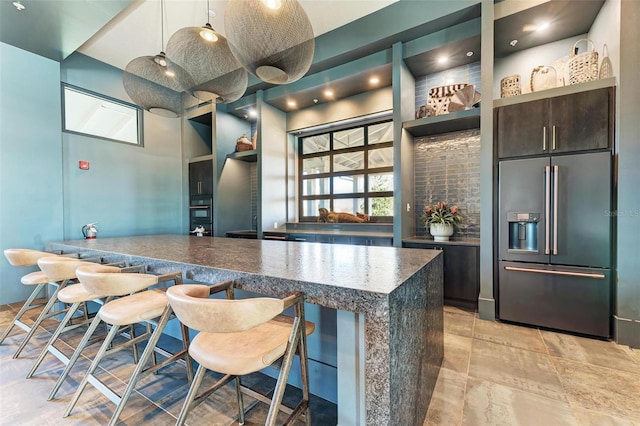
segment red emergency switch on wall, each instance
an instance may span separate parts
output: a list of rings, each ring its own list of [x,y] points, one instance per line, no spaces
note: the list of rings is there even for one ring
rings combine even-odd
[[[79,169],[84,170],[89,170],[90,168],[90,163],[87,161],[79,161]]]

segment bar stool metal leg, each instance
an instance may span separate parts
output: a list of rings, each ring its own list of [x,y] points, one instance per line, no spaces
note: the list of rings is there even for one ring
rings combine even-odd
[[[36,332],[43,320],[47,318],[64,312],[64,310],[56,312],[50,312],[55,303],[58,301],[57,294],[67,285],[70,280],[64,280],[58,284],[55,292],[49,299],[38,317],[35,321],[28,333],[19,346],[12,358],[16,359],[20,354],[25,347]]]
[[[15,317],[10,324],[4,331],[0,337],[0,344],[4,342],[4,341],[11,331],[13,327],[17,325],[25,331],[29,332],[31,328],[22,322],[21,318],[26,311],[45,305],[41,304],[32,305],[32,303],[41,292],[45,289],[46,283],[41,283],[43,284],[38,284],[29,297],[25,302]]]
[[[115,425],[137,383],[140,378],[149,373],[157,371],[159,367],[168,363],[167,360],[160,364],[155,359],[155,351],[156,345],[165,327],[171,316],[172,311],[168,304],[148,342],[133,372],[125,390],[121,396],[115,402],[117,406],[109,422],[109,426]],[[153,366],[146,370],[144,369],[147,361],[152,355],[154,359]],[[174,359],[170,358],[172,363]]]
[[[201,364],[197,370],[192,384],[189,390],[185,400],[182,407],[189,407],[192,405],[197,393],[200,386],[206,370]],[[180,413],[175,425],[180,426],[184,425],[184,423],[188,414],[189,410],[183,408]],[[241,423],[239,424],[244,424],[244,418]]]
[[[77,361],[82,351],[101,322],[100,316],[96,315],[84,335],[73,354],[69,360],[65,368],[59,377],[57,381],[49,395],[47,399],[52,400],[55,396],[57,392],[69,374],[71,370]]]
[[[68,310],[66,314],[47,343],[44,349],[42,350],[35,363],[25,378],[31,378],[43,361],[47,353],[50,352],[56,356],[61,361],[65,364],[69,362],[68,358],[52,345],[65,329],[72,317],[78,309],[82,302],[76,302]]]
[[[117,325],[113,325],[86,373],[76,391],[63,416],[64,417],[68,417],[74,407],[87,384],[90,382],[112,401],[117,404],[117,395],[98,381],[93,378],[93,374],[104,356],[111,342],[115,337],[120,327]]]

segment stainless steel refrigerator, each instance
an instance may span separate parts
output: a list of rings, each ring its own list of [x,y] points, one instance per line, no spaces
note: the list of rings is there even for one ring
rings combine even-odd
[[[612,245],[612,156],[608,151],[536,158],[506,160],[499,162],[499,272],[498,315],[500,319],[597,336],[610,337]]]

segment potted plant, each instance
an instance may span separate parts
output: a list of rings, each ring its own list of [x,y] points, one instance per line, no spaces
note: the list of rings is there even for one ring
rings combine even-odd
[[[450,206],[447,201],[437,202],[434,206],[426,205],[421,218],[424,226],[428,228],[435,241],[448,241],[450,236],[453,235],[454,229],[459,227],[459,223],[464,219],[459,213],[459,208],[456,206]]]

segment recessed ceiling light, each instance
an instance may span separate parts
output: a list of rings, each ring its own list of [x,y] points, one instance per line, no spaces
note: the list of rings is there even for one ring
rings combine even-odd
[[[514,40],[511,40],[509,44],[513,47],[515,47],[518,42],[518,40],[516,39],[512,39]]]
[[[248,111],[248,115],[253,118],[257,117],[257,111],[255,109],[251,108]]]
[[[381,80],[377,77],[375,76],[370,78],[369,82],[374,85],[379,83],[380,81]]]
[[[474,55],[474,52],[472,51],[468,51],[466,54],[467,57],[470,57]]]
[[[169,77],[175,77],[175,72],[171,71],[173,70],[168,69],[165,71],[165,75],[167,75]]]
[[[24,5],[19,1],[15,1],[11,4],[19,11],[23,11],[22,10],[26,9],[26,6]]]
[[[287,105],[291,107],[294,107],[298,104],[295,101],[291,100],[289,101],[287,101]]]
[[[216,14],[214,10],[208,9],[207,11],[207,15],[212,18],[216,16]]]
[[[327,97],[331,97],[335,94],[334,93],[332,90],[328,89],[324,91],[324,95]]]
[[[447,62],[449,58],[446,56],[440,56],[437,60],[438,63],[443,64]]]
[[[316,98],[313,98],[313,103],[316,104],[320,101]]]

